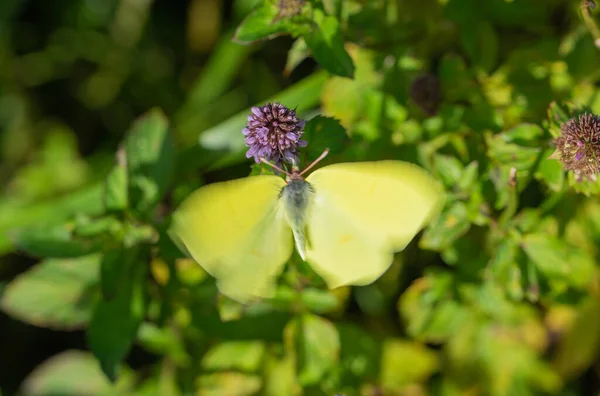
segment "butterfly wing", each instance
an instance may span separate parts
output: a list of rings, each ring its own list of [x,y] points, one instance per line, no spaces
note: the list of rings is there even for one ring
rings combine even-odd
[[[384,273],[391,264],[394,252],[401,251],[440,209],[444,199],[444,195],[440,185],[423,169],[415,165],[400,161],[380,161],[376,162],[344,163],[327,166],[312,173],[307,179],[314,191],[314,197],[306,225],[308,236],[307,260],[331,288],[346,285],[363,285],[371,283]]]
[[[186,249],[193,259],[199,263],[206,271],[216,278],[219,289],[223,294],[242,302],[248,301],[256,297],[267,297],[272,294],[274,281],[291,255],[293,248],[291,230],[284,217],[278,197],[280,191],[286,184],[280,177],[263,175],[207,185],[197,190],[183,202],[173,216],[173,221],[170,233],[175,242]]]

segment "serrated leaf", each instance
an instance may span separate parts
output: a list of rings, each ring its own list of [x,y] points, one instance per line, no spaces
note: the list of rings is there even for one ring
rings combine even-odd
[[[124,283],[112,300],[101,300],[95,307],[87,332],[87,339],[90,348],[100,362],[103,371],[112,382],[116,379],[122,362],[132,346],[137,334],[138,328],[142,321],[145,313],[145,268],[143,263],[138,261],[132,266],[131,270],[127,275]]]
[[[344,46],[344,40],[338,20],[334,16],[326,15],[321,9],[315,9],[313,14],[315,26],[303,35],[307,45],[310,49],[313,56],[320,65],[333,74],[343,77],[353,78],[355,69],[353,61]]]
[[[172,138],[168,130],[168,121],[164,114],[159,109],[153,109],[137,120],[126,136],[124,148],[126,153],[129,188],[129,200],[131,208],[138,214],[144,215],[154,208],[166,190],[171,179],[174,167],[175,153]]]
[[[34,267],[20,275],[5,287],[0,302],[0,308],[12,317],[35,326],[66,330],[80,328],[88,322],[94,304],[98,296],[97,290],[100,259],[100,255],[91,255],[72,259],[52,259],[44,260]]]
[[[309,161],[318,157],[328,147],[331,154],[338,154],[342,152],[348,147],[350,140],[344,128],[337,119],[331,118],[319,115],[309,120],[305,125],[303,139],[307,141],[308,145],[304,150]]]

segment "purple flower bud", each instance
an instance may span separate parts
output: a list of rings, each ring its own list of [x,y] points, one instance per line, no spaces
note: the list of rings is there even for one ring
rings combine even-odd
[[[584,177],[590,180],[594,180],[600,171],[600,117],[589,113],[584,113],[577,118],[575,117],[564,123],[561,127],[561,136],[555,140],[556,150],[552,157],[558,159],[563,165],[565,170],[574,172],[576,176],[577,180],[583,180]]]
[[[253,107],[246,126],[242,131],[245,138],[246,146],[249,148],[246,154],[247,158],[253,157],[257,163],[263,158],[281,165],[283,161],[292,162],[297,161],[298,157],[298,147],[305,147],[308,143],[301,139],[303,132],[305,121],[298,119],[295,111],[287,108],[279,103],[268,103],[263,106]]]

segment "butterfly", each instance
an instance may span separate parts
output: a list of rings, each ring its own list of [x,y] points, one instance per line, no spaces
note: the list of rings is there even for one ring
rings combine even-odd
[[[185,199],[173,215],[170,233],[173,240],[209,273],[216,278],[219,292],[235,300],[244,302],[273,296],[277,277],[293,254],[294,244],[298,253],[331,288],[347,285],[364,285],[372,283],[384,273],[392,263],[394,253],[403,250],[419,231],[438,213],[444,201],[444,192],[439,183],[424,169],[411,163],[394,160],[331,164],[316,170],[307,177],[302,176],[328,154],[328,149],[301,173],[295,165],[289,173],[274,165],[268,164],[287,176],[285,180],[277,175],[260,175],[206,185],[198,189]]]

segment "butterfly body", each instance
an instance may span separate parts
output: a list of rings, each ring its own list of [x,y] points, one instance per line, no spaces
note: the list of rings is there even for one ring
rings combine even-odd
[[[402,250],[412,239],[438,212],[444,200],[444,195],[440,185],[421,167],[401,161],[379,161],[328,165],[313,172],[305,180],[295,169],[286,180],[274,175],[255,176],[204,186],[187,198],[173,216],[171,235],[203,268],[217,279],[219,290],[230,297],[242,301],[271,296],[278,276],[292,253],[295,245],[299,254],[325,281],[330,288],[346,285],[364,285],[373,282],[392,264],[394,252]]]
[[[312,186],[301,177],[294,173],[288,181],[287,185],[282,188],[279,199],[282,209],[291,228],[297,250],[303,260],[306,260],[306,240],[305,227],[314,193]]]

